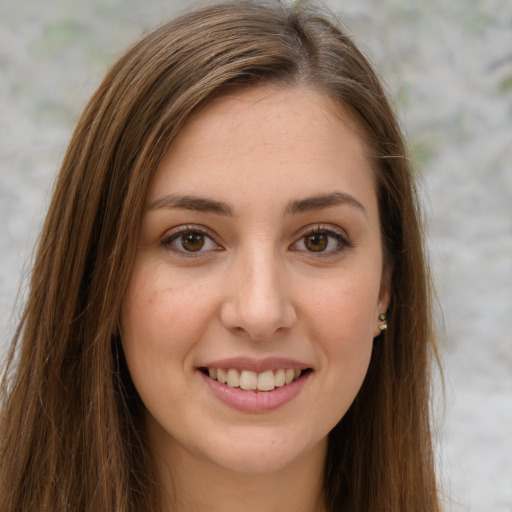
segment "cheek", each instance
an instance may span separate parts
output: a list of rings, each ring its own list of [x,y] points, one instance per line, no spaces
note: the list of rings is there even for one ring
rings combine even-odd
[[[310,334],[315,343],[318,359],[325,370],[325,389],[335,410],[338,419],[344,414],[357,394],[366,374],[372,352],[378,295],[378,286],[373,278],[364,280],[360,279],[338,279],[336,285],[330,283],[318,288],[314,286],[310,287],[311,294],[307,300],[307,306]]]
[[[331,280],[316,283],[311,281],[307,287],[308,293],[302,296],[302,308],[310,319],[310,325],[321,333],[323,339],[336,341],[342,339],[348,344],[355,343],[363,339],[372,340],[374,330],[378,316],[377,308],[380,284],[379,278],[370,274],[365,278],[360,275],[338,278],[334,276]]]
[[[187,355],[198,341],[212,315],[214,299],[204,286],[192,286],[185,281],[176,278],[164,267],[147,265],[143,271],[135,267],[123,304],[121,322],[122,343],[131,372],[142,371],[171,363],[185,364]]]

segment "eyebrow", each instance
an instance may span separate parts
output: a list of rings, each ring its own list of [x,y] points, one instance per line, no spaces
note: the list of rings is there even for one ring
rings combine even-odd
[[[322,194],[298,200],[293,200],[289,202],[285,210],[285,213],[290,214],[295,214],[341,205],[349,205],[361,210],[366,216],[366,211],[362,203],[353,196],[349,194],[341,192],[332,192],[334,193]]]
[[[233,216],[232,210],[227,203],[206,198],[188,195],[175,195],[171,194],[158,198],[149,205],[149,210],[151,211],[163,208],[173,209],[173,208],[203,212],[208,212],[228,216]]]
[[[174,208],[188,210],[213,213],[226,216],[233,216],[233,211],[227,203],[207,198],[189,195],[181,195],[170,194],[161,197],[149,204],[149,212],[163,208],[170,209]],[[366,211],[362,203],[353,196],[349,194],[341,192],[334,192],[290,201],[285,208],[285,214],[297,214],[309,211],[319,210],[325,208],[342,205],[347,205],[352,206],[360,210],[366,215]]]

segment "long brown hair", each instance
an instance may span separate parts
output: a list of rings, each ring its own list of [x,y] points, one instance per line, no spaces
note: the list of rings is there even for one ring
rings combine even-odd
[[[130,277],[147,187],[154,171],[186,120],[203,104],[232,84],[276,84],[287,87],[304,85],[327,94],[351,113],[361,132],[374,167],[391,294],[387,331],[375,341],[369,372],[355,402],[330,435],[324,479],[326,500],[333,511],[374,512],[435,512],[439,510],[432,453],[429,414],[429,368],[434,351],[429,276],[424,256],[422,227],[411,166],[396,119],[373,68],[349,39],[329,17],[302,2],[290,8],[278,2],[230,2],[203,8],[161,26],[135,45],[112,67],[79,120],[63,162],[39,244],[24,315],[13,342],[3,389],[0,429],[0,501],[3,512],[56,511],[156,511],[158,490],[142,423],[143,407],[130,379],[118,337],[118,322],[121,303]]]

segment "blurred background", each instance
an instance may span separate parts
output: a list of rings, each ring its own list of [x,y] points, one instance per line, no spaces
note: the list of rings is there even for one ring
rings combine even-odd
[[[423,179],[423,199],[428,222],[428,242],[444,324],[439,339],[446,381],[444,391],[438,384],[435,402],[437,455],[446,511],[512,512],[512,2],[508,0],[331,0],[323,2],[341,17],[351,35],[378,68],[397,107],[413,155]],[[17,321],[30,271],[32,252],[48,203],[54,179],[74,125],[83,107],[107,70],[123,50],[156,24],[201,2],[172,0],[44,0],[0,0],[0,354],[5,351]]]

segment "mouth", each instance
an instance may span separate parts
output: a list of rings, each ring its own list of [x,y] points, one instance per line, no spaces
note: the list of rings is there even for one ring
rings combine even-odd
[[[312,371],[311,369],[281,368],[274,370],[266,370],[261,372],[257,372],[245,369],[241,370],[234,368],[223,368],[206,367],[198,369],[203,373],[211,379],[232,388],[238,388],[245,391],[268,392],[275,390],[277,388],[283,388],[293,383],[302,378]]]

